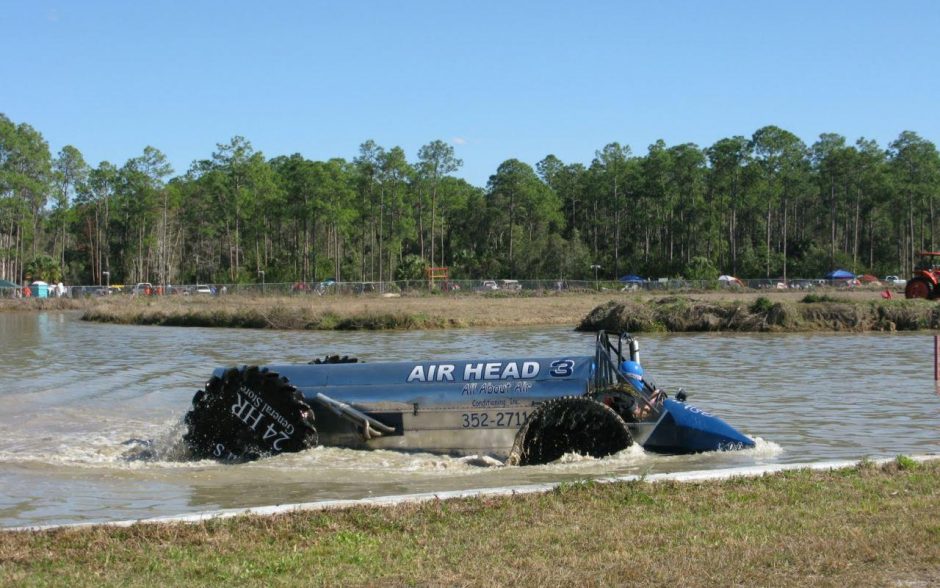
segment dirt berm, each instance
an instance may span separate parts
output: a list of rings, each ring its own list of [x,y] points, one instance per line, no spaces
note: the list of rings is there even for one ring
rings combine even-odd
[[[707,301],[689,297],[667,297],[636,301],[611,301],[594,308],[581,322],[577,328],[582,331],[594,331],[602,329],[614,332],[692,332],[715,331],[768,332],[830,331],[896,331],[940,328],[940,306],[936,302],[917,300],[852,301],[809,296],[801,302],[772,301],[767,298],[758,298],[750,303],[739,301]]]

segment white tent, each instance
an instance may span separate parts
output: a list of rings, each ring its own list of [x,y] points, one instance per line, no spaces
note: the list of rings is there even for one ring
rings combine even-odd
[[[718,279],[719,281],[724,283],[728,285],[732,285],[743,286],[743,282],[739,279],[733,276],[729,275],[721,275]]]

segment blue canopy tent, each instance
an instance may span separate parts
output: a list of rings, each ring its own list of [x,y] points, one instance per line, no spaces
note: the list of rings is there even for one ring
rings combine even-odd
[[[21,290],[21,287],[14,283],[10,281],[0,279],[0,297],[9,296],[13,296],[17,295],[17,291]]]
[[[641,283],[645,281],[644,278],[634,274],[630,274],[619,277],[619,281],[626,283]]]
[[[856,276],[850,272],[840,269],[838,269],[826,274],[825,278],[829,280],[854,279]]]

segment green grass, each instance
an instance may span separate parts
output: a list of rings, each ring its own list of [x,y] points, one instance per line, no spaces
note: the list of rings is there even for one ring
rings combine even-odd
[[[390,508],[366,507],[335,511],[296,513],[272,517],[246,517],[193,524],[138,525],[128,528],[100,527],[0,534],[0,583],[12,586],[173,586],[230,584],[239,586],[476,585],[833,586],[934,585],[940,582],[940,461],[919,463],[901,456],[883,467],[864,462],[855,468],[828,472],[795,471],[756,478],[691,484],[632,482],[602,485],[589,481],[564,484],[546,494],[431,502]]]
[[[750,311],[753,313],[764,313],[769,312],[775,304],[765,297],[759,297],[750,305]]]
[[[847,303],[847,300],[825,294],[818,294],[810,293],[803,297],[800,302],[809,304],[816,303]]]

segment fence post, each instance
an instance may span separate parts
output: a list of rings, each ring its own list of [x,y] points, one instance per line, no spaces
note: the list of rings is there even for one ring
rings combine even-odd
[[[940,335],[933,335],[933,382],[940,380]]]

